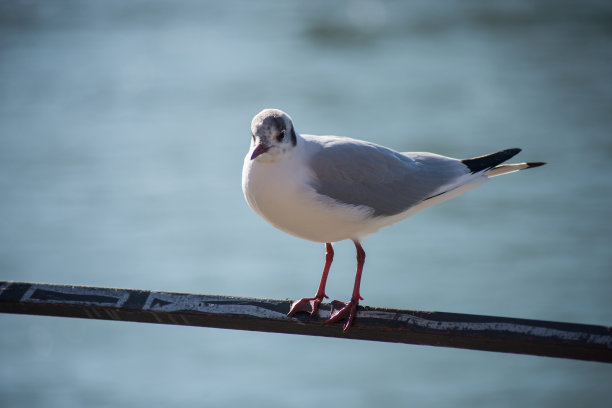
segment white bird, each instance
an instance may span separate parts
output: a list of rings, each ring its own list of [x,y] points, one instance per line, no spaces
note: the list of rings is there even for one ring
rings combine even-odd
[[[326,261],[317,293],[311,298],[303,298],[292,303],[288,317],[300,311],[316,315],[325,294],[326,281],[334,254],[331,243],[347,239],[354,241],[357,252],[357,270],[351,299],[347,302],[333,301],[329,323],[346,318],[345,331],[351,326],[360,300],[360,284],[365,256],[361,243],[369,235],[376,232],[382,227],[396,223],[425,208],[458,196],[484,183],[492,177],[545,164],[541,162],[501,164],[521,151],[517,148],[509,149],[483,156],[462,160],[424,152],[411,152],[401,153],[373,143],[344,137],[298,134],[289,115],[277,109],[265,109],[254,117],[251,124],[251,147],[245,158],[242,176],[242,189],[247,202],[254,211],[272,225],[285,232],[304,239],[326,243]]]

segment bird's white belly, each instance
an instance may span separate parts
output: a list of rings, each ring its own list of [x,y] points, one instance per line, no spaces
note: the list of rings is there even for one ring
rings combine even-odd
[[[246,158],[243,170],[243,191],[247,201],[254,211],[276,228],[298,237],[318,242],[334,242],[346,239],[359,240],[383,227],[369,217],[372,211],[368,207],[343,205],[330,198],[317,194],[310,184],[310,171],[304,166],[294,162],[288,167],[289,160],[273,163],[262,163]]]

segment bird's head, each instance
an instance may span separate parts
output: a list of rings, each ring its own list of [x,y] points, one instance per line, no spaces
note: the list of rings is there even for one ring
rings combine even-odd
[[[254,160],[259,157],[265,161],[274,161],[297,145],[297,138],[291,118],[287,114],[280,110],[274,109],[265,109],[254,117],[251,124],[251,130],[252,138],[251,142],[250,159]]]

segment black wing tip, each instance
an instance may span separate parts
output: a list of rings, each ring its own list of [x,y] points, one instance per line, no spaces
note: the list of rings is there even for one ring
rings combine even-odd
[[[545,162],[528,162],[526,163],[528,167],[526,168],[531,168],[543,166],[543,165],[548,164]]]
[[[485,170],[490,169],[502,163],[511,158],[520,152],[521,152],[521,148],[510,148],[490,154],[482,156],[466,159],[461,160],[463,164],[467,166],[471,173],[476,173]]]
[[[510,154],[513,155],[509,157],[511,157],[521,152],[523,150],[520,148],[508,148],[510,149],[506,149],[499,152],[497,153],[503,153]],[[494,154],[496,154],[495,152]]]

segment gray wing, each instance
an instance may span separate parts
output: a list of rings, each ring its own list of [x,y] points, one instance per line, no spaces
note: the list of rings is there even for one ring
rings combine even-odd
[[[321,146],[311,157],[309,163],[316,177],[313,186],[318,193],[343,203],[354,205],[364,205],[373,209],[373,214],[377,216],[389,216],[398,214],[441,192],[444,186],[453,184],[462,176],[469,174],[469,169],[459,160],[429,153],[400,153],[378,145],[347,138],[329,137],[319,137],[317,141]]]

